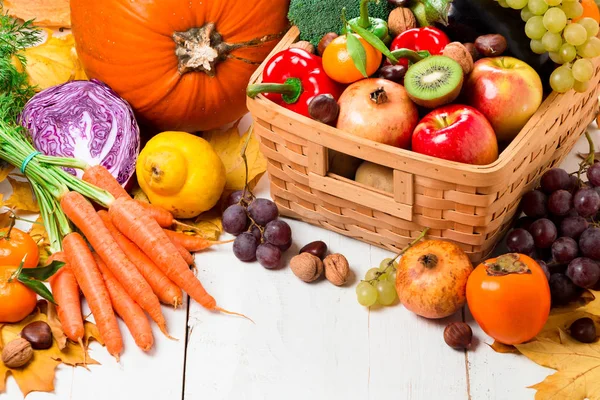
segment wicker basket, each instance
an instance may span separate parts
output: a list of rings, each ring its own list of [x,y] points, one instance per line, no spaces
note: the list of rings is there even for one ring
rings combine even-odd
[[[261,141],[261,150],[267,159],[272,196],[283,214],[377,246],[396,251],[412,241],[426,227],[430,228],[428,237],[453,241],[466,251],[474,263],[489,255],[514,218],[522,194],[533,187],[545,170],[561,162],[597,113],[600,82],[600,58],[595,60],[596,72],[587,93],[551,94],[528,123],[494,163],[486,166],[476,166],[446,161],[356,137],[292,112],[260,96],[248,100],[247,104],[255,123],[254,128]],[[393,169],[394,193],[381,192],[328,172],[328,150],[333,150],[389,167]],[[299,31],[293,26],[271,54],[287,48],[298,39]],[[264,63],[251,79],[251,83],[259,83]]]

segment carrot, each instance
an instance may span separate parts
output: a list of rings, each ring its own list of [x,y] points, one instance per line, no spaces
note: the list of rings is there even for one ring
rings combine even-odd
[[[172,305],[176,307],[182,304],[182,294],[181,289],[172,282],[139,248],[119,231],[112,223],[107,211],[101,210],[98,214],[116,242],[121,249],[135,266],[150,285],[161,302]]]
[[[57,273],[50,278],[50,283],[54,298],[57,304],[57,310],[58,316],[65,334],[69,339],[75,342],[81,342],[85,333],[81,308],[80,293],[76,278],[68,264],[65,264]],[[55,261],[66,262],[66,258],[64,252],[58,252],[51,255],[48,259],[47,265]]]
[[[209,310],[223,311],[216,305],[215,299],[208,294],[200,282],[195,276],[163,230],[144,210],[137,202],[124,198],[120,198],[115,200],[109,209],[109,214],[114,225],[126,236],[135,243],[151,259],[156,263],[171,280],[185,291],[196,301]]]
[[[151,328],[147,318],[140,306],[132,300],[123,287],[117,280],[98,254],[94,254],[94,258],[102,274],[114,308],[117,314],[123,319],[136,343],[142,350],[147,351],[153,346],[154,340]]]
[[[115,314],[111,304],[110,296],[104,282],[103,278],[89,249],[86,243],[81,235],[77,233],[71,233],[63,238],[63,245],[66,258],[70,268],[73,272],[94,316],[99,332],[110,354],[118,359],[123,347],[122,337],[120,332]]]
[[[164,229],[164,231],[172,242],[180,245],[184,248],[190,252],[195,252],[204,250],[210,247],[215,244],[228,243],[224,242],[210,241],[200,236],[194,236],[185,234],[185,233]]]
[[[103,165],[95,165],[87,168],[84,173],[83,180],[109,192],[116,198],[124,197],[131,198],[131,197],[108,170]],[[173,225],[174,221],[173,215],[168,211],[160,207],[140,201],[139,202],[153,218],[155,218],[161,227],[170,227]]]
[[[158,325],[161,330],[167,335],[166,324],[159,301],[151,287],[117,244],[91,204],[80,193],[71,191],[62,196],[60,203],[64,212],[75,225],[81,230],[95,250],[111,270],[111,271],[127,291],[130,296],[145,310]],[[136,204],[134,200],[126,199]]]

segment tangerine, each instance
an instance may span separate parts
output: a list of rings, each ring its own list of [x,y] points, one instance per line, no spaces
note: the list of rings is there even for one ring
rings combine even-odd
[[[349,84],[365,78],[356,66],[352,58],[348,49],[346,35],[342,35],[333,40],[326,48],[322,57],[323,67],[327,75],[335,81],[345,84]],[[364,47],[366,58],[366,70],[367,76],[373,75],[380,67],[383,55],[376,49],[355,33],[354,35]]]
[[[37,302],[37,295],[14,277],[11,281],[11,279],[18,268],[13,266],[0,266],[0,323],[12,323],[21,321],[31,313],[35,309]]]

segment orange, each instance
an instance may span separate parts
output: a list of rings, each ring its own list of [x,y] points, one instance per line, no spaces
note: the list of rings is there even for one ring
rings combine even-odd
[[[39,260],[39,250],[37,245],[30,235],[14,227],[12,229],[8,228],[0,229],[0,265],[19,265],[25,256],[24,268],[33,268],[37,267]]]
[[[348,52],[346,35],[341,35],[331,42],[326,48],[322,57],[324,70],[330,78],[340,83],[349,84],[365,78],[356,67],[353,60]],[[359,40],[365,49],[366,57],[366,72],[369,77],[379,69],[382,59],[382,53],[377,50],[358,35],[354,34]]]
[[[15,279],[9,282],[9,280],[13,274],[18,268],[14,266],[0,266],[0,323],[8,323],[19,322],[29,315],[35,309],[37,302],[37,294]]]
[[[590,17],[594,19],[600,24],[600,11],[594,0],[581,0],[581,4],[584,10],[582,16],[574,19],[571,21],[576,22],[586,17]]]

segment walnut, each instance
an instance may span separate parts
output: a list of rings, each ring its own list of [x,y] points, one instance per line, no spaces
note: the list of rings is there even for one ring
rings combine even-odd
[[[346,283],[349,273],[349,265],[347,259],[343,255],[339,254],[331,254],[325,258],[323,262],[325,267],[325,278],[335,285],[340,286]]]
[[[452,59],[458,62],[461,66],[465,75],[468,75],[473,69],[474,64],[472,56],[468,49],[460,42],[452,42],[445,47],[443,51],[443,55]]]
[[[309,42],[307,41],[300,41],[295,43],[290,46],[292,48],[299,48],[307,51],[312,54],[315,54],[315,46]]]
[[[25,365],[32,359],[33,355],[33,350],[31,345],[26,339],[22,338],[17,338],[8,343],[4,348],[1,355],[3,363],[9,368],[19,368]]]
[[[405,31],[409,29],[416,28],[417,24],[416,19],[412,11],[408,8],[402,7],[398,7],[391,12],[388,19],[388,26],[390,34],[394,37]]]
[[[305,282],[312,282],[318,279],[323,273],[324,268],[323,263],[319,258],[309,253],[301,253],[291,259],[290,264],[293,273],[299,278]]]

